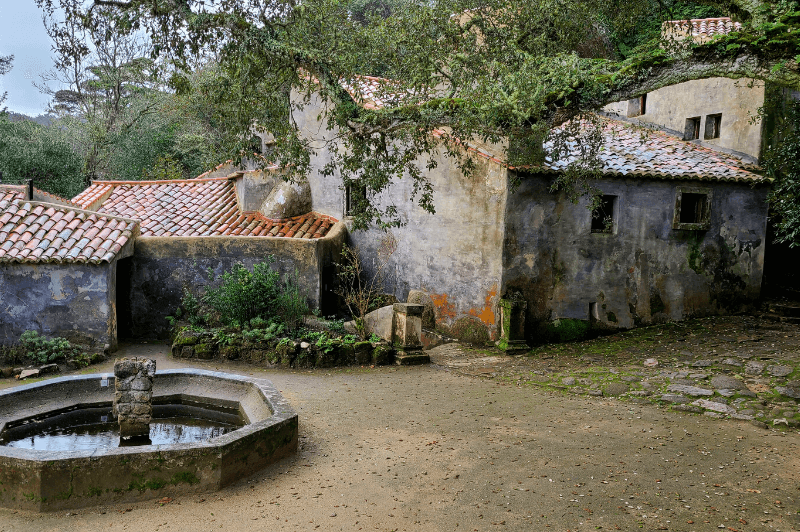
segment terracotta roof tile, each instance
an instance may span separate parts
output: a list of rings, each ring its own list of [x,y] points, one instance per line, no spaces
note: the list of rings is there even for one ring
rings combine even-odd
[[[689,28],[691,28],[691,33],[693,37],[721,35],[729,34],[731,32],[742,30],[742,24],[738,22],[734,22],[728,17],[722,17],[720,18],[694,19],[688,20],[675,20],[663,22],[665,27],[671,27],[688,33]]]
[[[734,156],[719,152],[692,142],[686,141],[660,131],[644,130],[626,123],[606,118],[599,118],[599,125],[602,129],[603,146],[599,155],[602,174],[607,176],[640,177],[664,179],[696,180],[751,183],[768,182],[766,178],[756,173],[757,167],[746,163]],[[579,151],[579,141],[575,140],[566,144],[575,155],[564,157],[555,162],[548,156],[541,167],[523,167],[517,169],[522,171],[559,172],[575,161]],[[505,165],[501,160],[504,154],[488,154],[484,147],[479,150],[468,145],[469,150],[483,157]],[[586,120],[583,125],[586,130],[595,126]],[[447,135],[443,130],[435,130],[434,134],[440,136]]]
[[[85,211],[79,211],[72,207],[52,204],[43,204],[25,200],[23,195],[15,195],[11,201],[0,188],[0,219],[8,221],[0,231],[0,263],[22,262],[27,263],[49,262],[66,263],[93,263],[110,262],[122,248],[137,232],[136,222],[132,220],[120,220],[112,217]],[[106,228],[113,228],[117,235],[114,244],[120,244],[116,252],[109,253],[104,238],[100,236]]]
[[[754,172],[755,168],[734,156],[719,152],[692,142],[685,141],[660,131],[643,131],[625,123],[608,119],[601,119],[598,126],[602,128],[604,143],[599,156],[602,166],[601,170],[604,175],[617,176],[636,176],[669,179],[691,179],[715,181],[728,181],[753,183],[765,181],[764,177]],[[548,171],[561,171],[577,157],[573,155],[556,161],[546,157],[544,166]],[[571,146],[573,153],[577,153],[578,145],[573,142]],[[588,129],[595,126],[585,121],[584,128]]]
[[[140,220],[141,236],[281,236],[278,230],[285,225],[296,224],[300,220],[312,224],[317,220],[328,221],[327,227],[312,237],[317,238],[324,236],[336,220],[314,212],[288,220],[272,220],[259,213],[240,211],[233,182],[227,177],[164,181],[120,181],[96,182],[72,200],[83,205],[92,205],[100,213]]]

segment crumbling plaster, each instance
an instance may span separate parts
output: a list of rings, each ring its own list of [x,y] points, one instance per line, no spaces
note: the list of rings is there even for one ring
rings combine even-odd
[[[379,197],[369,199],[382,207],[394,204],[404,225],[385,231],[375,228],[364,231],[351,231],[348,244],[358,246],[370,272],[374,272],[382,249],[394,248],[387,262],[388,274],[385,289],[404,302],[411,289],[420,289],[431,295],[436,307],[437,325],[447,328],[460,316],[474,316],[492,335],[496,328],[496,305],[502,272],[502,251],[507,189],[507,171],[505,167],[479,156],[475,156],[476,168],[471,174],[465,176],[452,159],[438,153],[433,156],[439,166],[425,173],[434,188],[435,214],[427,213],[412,200],[413,182],[408,176],[391,184],[388,190]],[[332,157],[326,146],[337,133],[318,120],[320,102],[313,98],[302,111],[295,114],[294,118],[303,134],[315,149],[311,156],[309,182],[311,186],[313,210],[340,219],[345,219],[345,199],[339,175],[327,177],[318,172]],[[427,161],[417,161],[422,169]]]
[[[27,264],[13,263],[0,265],[0,345],[16,344],[25,330],[33,330],[48,337],[64,337],[73,342],[102,347],[107,343],[113,350],[117,345],[116,276],[117,261],[108,264]]]
[[[629,328],[641,324],[740,310],[759,296],[763,268],[767,209],[767,186],[750,187],[742,184],[634,179],[602,179],[593,184],[604,194],[617,196],[617,219],[612,233],[591,233],[591,214],[585,196],[575,205],[562,195],[549,192],[552,176],[522,176],[520,187],[509,197],[504,252],[503,291],[520,290],[528,303],[527,326],[529,338],[539,322],[565,318],[589,320],[589,305],[596,302],[599,316],[598,326]],[[712,188],[711,225],[707,231],[673,230],[676,189],[689,186]]]

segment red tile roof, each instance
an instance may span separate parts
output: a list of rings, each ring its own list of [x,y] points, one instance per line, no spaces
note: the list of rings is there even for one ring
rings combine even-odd
[[[644,130],[616,120],[600,118],[598,123],[602,128],[603,146],[599,155],[602,175],[628,177],[647,177],[651,178],[756,183],[769,181],[754,171],[756,167],[745,163],[737,157],[716,151],[692,142],[686,141],[657,130]],[[571,141],[568,145],[573,155],[554,161],[548,156],[543,165],[537,168],[525,167],[520,171],[561,172],[579,156],[579,141]],[[485,147],[478,148],[467,146],[470,151],[505,166],[504,153],[487,151]],[[443,130],[435,130],[434,135],[446,135]],[[595,127],[586,121],[583,128]]]
[[[137,233],[136,221],[117,218],[54,204],[28,201],[20,198],[18,193],[0,188],[0,263],[92,263],[111,262]]]
[[[239,207],[233,180],[227,177],[181,180],[157,181],[96,181],[89,188],[73,199],[83,207],[103,213],[141,220],[141,236],[250,236],[300,238],[310,239],[323,237],[337,220],[314,212],[288,219],[270,219],[257,212],[242,212]]]
[[[692,37],[722,35],[728,34],[733,31],[738,31],[742,29],[742,24],[738,22],[734,22],[728,17],[723,17],[719,18],[696,19],[686,20],[676,20],[663,22],[665,27],[671,27],[688,32],[691,26],[691,33]]]
[[[695,143],[686,141],[657,130],[644,130],[623,122],[602,118],[598,124],[602,129],[604,143],[599,157],[602,165],[602,174],[614,176],[637,176],[667,179],[683,179],[753,183],[765,181],[764,177],[754,172],[755,166],[747,164],[737,157],[713,150]],[[548,171],[561,171],[577,157],[575,155],[556,161],[547,158],[544,166]],[[577,152],[577,144],[572,143],[573,153]],[[586,122],[584,127],[588,128],[595,127]]]

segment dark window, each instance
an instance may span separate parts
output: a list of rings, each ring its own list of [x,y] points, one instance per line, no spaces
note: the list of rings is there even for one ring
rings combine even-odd
[[[682,197],[680,216],[680,223],[697,224],[702,223],[706,216],[708,209],[708,198],[706,194],[684,193]]]
[[[360,210],[364,210],[366,199],[366,186],[358,181],[354,181],[347,184],[345,188],[345,215],[349,216],[353,215]]]
[[[706,118],[705,130],[704,139],[715,139],[720,137],[721,120],[722,114],[716,114],[714,115],[707,115]]]
[[[686,121],[684,136],[684,140],[692,140],[700,138],[700,127],[701,117],[694,117],[692,118],[687,118]]]
[[[673,228],[685,230],[706,230],[710,228],[711,208],[711,193],[710,189],[680,188],[676,196],[675,215],[673,221]]]
[[[646,107],[647,95],[640,96],[642,97],[632,99],[628,101],[627,117],[635,117],[640,116],[646,114]]]
[[[598,196],[598,202],[592,211],[591,230],[592,233],[612,233],[614,228],[615,219],[614,215],[614,211],[616,200],[616,196],[606,195]]]

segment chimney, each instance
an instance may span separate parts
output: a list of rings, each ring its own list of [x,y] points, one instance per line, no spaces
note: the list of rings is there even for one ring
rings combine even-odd
[[[28,179],[27,182],[27,192],[28,200],[33,200],[34,189],[33,184],[33,179]]]

